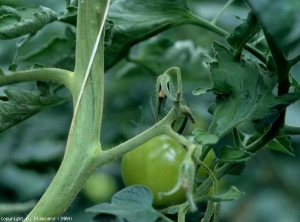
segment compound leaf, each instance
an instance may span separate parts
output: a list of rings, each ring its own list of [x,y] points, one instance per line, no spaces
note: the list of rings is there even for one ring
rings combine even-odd
[[[76,6],[67,6],[67,13],[63,16],[59,18],[60,21],[71,24],[75,26],[76,26],[77,22],[77,17],[78,7]]]
[[[235,57],[239,56],[242,50],[244,45],[258,32],[260,31],[261,27],[255,15],[251,12],[249,12],[248,16],[244,23],[243,23],[236,28],[233,33],[230,34],[227,38],[228,43],[233,47]]]
[[[300,18],[299,14],[300,10],[300,0],[275,0],[277,1],[269,0],[245,0],[249,5],[259,20],[263,30],[267,30],[272,36],[277,44],[282,48],[286,50],[292,49],[299,44],[300,40],[299,32],[300,30]]]
[[[182,24],[189,19],[189,11],[186,0],[155,0],[151,1],[135,0],[128,1],[126,0],[116,0],[111,4],[109,9],[108,18],[114,22],[114,27],[111,45],[105,49],[105,70],[112,66],[118,61],[128,55],[131,46],[156,34],[169,28]]]
[[[246,151],[242,149],[237,148],[233,148],[229,146],[225,146],[220,149],[220,154],[218,159],[220,162],[227,163],[241,163],[245,162],[250,159],[253,155],[253,154]]]
[[[203,146],[206,145],[211,145],[216,144],[219,140],[219,138],[217,136],[208,134],[207,133],[205,130],[201,129],[197,129],[193,131],[194,136],[195,135],[194,139],[195,141]]]
[[[57,16],[55,12],[48,8],[41,6],[40,5],[41,12],[37,12],[33,13],[34,18],[29,18],[23,19],[13,24],[6,24],[8,16],[11,20],[13,16],[16,18],[16,13],[12,14],[10,13],[15,10],[14,9],[6,10],[5,12],[10,14],[1,15],[0,20],[0,39],[11,39],[19,37],[27,34],[34,33],[35,33],[41,29],[46,25],[56,20],[57,20]],[[3,9],[2,12],[4,11]]]
[[[34,91],[26,91],[19,88],[10,88],[3,90],[7,96],[0,96],[0,133],[11,127],[21,122],[44,109],[62,104],[69,100],[69,98],[62,98],[58,97],[55,93],[51,91],[50,85],[48,85],[47,95],[41,92],[37,89]]]
[[[238,190],[235,186],[231,186],[229,191],[221,195],[215,196],[203,196],[203,200],[209,200],[214,202],[227,201],[235,200],[241,197],[246,193],[243,192]]]
[[[262,65],[255,61],[242,59],[238,61],[234,59],[232,54],[225,46],[215,42],[213,46],[216,53],[216,62],[210,62],[210,73],[213,86],[213,90],[217,96],[214,104],[210,106],[209,111],[213,116],[213,119],[209,128],[208,133],[221,137],[244,120],[251,120],[260,121],[267,125],[271,124],[278,118],[279,112],[286,108],[286,107],[300,98],[300,93],[290,93],[283,96],[275,96],[272,92],[276,85],[277,81],[277,77],[275,73],[268,70]]]
[[[159,213],[152,207],[153,196],[151,192],[147,187],[141,186],[131,186],[122,190],[115,194],[112,198],[111,204],[105,203],[99,204],[87,209],[86,208],[86,212],[96,213],[98,214],[102,213],[115,215],[130,221],[150,222],[154,222],[159,217]]]
[[[284,153],[294,156],[294,150],[291,145],[291,142],[289,137],[277,137],[277,138],[273,140],[267,144],[267,147]]]
[[[36,63],[42,64],[46,67],[56,67],[69,70],[74,70],[75,62],[75,32],[70,28],[66,28],[64,35],[59,36],[55,36],[55,37],[51,39],[43,45],[39,47],[39,49],[32,51],[25,55],[19,56],[18,61],[21,61],[29,65]]]

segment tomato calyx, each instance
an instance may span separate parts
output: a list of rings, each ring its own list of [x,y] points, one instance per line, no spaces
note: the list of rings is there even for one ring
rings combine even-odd
[[[173,189],[167,192],[161,192],[159,193],[159,197],[167,196],[171,195],[175,193],[180,189],[183,188],[185,192],[186,197],[190,205],[191,211],[192,212],[193,212],[197,211],[197,207],[194,202],[193,199],[194,184],[195,178],[195,165],[191,158],[187,158],[181,163],[179,176],[176,184]]]

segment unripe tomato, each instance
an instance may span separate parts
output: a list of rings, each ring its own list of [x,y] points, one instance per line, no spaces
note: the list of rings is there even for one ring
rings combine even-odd
[[[158,195],[159,192],[169,192],[176,184],[179,176],[180,166],[184,159],[186,154],[185,149],[173,139],[165,135],[160,135],[150,140],[123,156],[122,165],[122,173],[124,184],[128,186],[137,184],[147,186],[152,192],[154,197],[153,206],[158,207],[165,207],[184,202],[186,200],[184,190],[182,188],[175,193],[169,196],[164,196],[160,199]]]
[[[117,182],[112,176],[99,172],[95,172],[95,173],[91,175],[84,185],[83,192],[92,202],[97,203],[107,201],[109,201],[113,195],[118,189]],[[100,186],[98,185],[101,184]]]

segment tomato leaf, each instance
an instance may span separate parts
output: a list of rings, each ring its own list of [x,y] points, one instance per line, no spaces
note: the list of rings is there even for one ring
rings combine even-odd
[[[59,105],[64,103],[70,100],[70,98],[62,98],[57,96],[52,90],[50,84],[47,91],[49,91],[47,95],[45,95],[37,89],[33,91],[27,91],[17,88],[10,88],[3,90],[7,96],[2,96],[0,99],[0,132],[2,132],[18,123],[23,121],[28,118],[46,108]]]
[[[105,203],[99,204],[87,209],[86,208],[86,212],[95,213],[103,213],[115,215],[124,218],[129,221],[152,222],[156,220],[159,216],[159,214],[152,206],[153,196],[151,192],[147,187],[141,186],[131,186],[122,190],[115,194],[112,198],[111,204]]]
[[[284,137],[278,137],[269,142],[266,146],[267,147],[274,150],[287,154],[294,156],[294,150],[292,146],[291,147],[291,142],[290,137],[286,136],[282,136]],[[246,145],[248,145],[254,142],[262,136],[260,133],[256,133],[250,136],[247,136],[246,143]]]
[[[235,57],[240,55],[241,52],[244,46],[256,33],[260,31],[261,27],[255,15],[251,12],[249,12],[248,16],[244,23],[243,23],[236,28],[233,33],[230,34],[227,38],[228,43],[233,47]]]
[[[60,36],[57,36],[51,39],[43,45],[38,48],[37,50],[33,50],[27,54],[19,56],[18,60],[23,62],[26,65],[30,65],[36,63],[42,64],[46,67],[56,67],[69,70],[74,70],[75,62],[75,33],[71,28],[66,28],[64,34]]]
[[[295,156],[294,154],[294,150],[291,145],[291,142],[289,137],[277,137],[277,138],[272,140],[272,141],[267,144],[267,147],[273,149],[290,155]]]
[[[0,29],[3,26],[11,25],[16,23],[20,21],[21,20],[21,16],[19,12],[15,9],[11,7],[7,6],[0,6]]]
[[[167,0],[163,1],[159,0],[148,1],[138,0],[133,0],[129,1],[123,0],[115,0],[110,6],[108,16],[115,24],[113,37],[111,46],[105,49],[105,69],[107,69],[113,65],[122,58],[126,57],[129,51],[130,47],[139,42],[157,34],[158,33],[172,27],[182,24],[189,19],[189,11],[186,0]]]
[[[17,69],[18,65],[16,64],[11,64],[10,66],[9,64],[8,70],[12,72],[15,72]]]
[[[220,162],[227,163],[236,163],[245,162],[250,159],[253,155],[253,154],[246,151],[242,149],[237,148],[233,148],[229,146],[225,146],[220,149],[220,154],[218,159]]]
[[[77,22],[77,16],[78,8],[77,6],[73,6],[69,5],[71,6],[67,6],[67,13],[63,16],[59,18],[60,21],[71,24],[75,26],[76,26]]]
[[[192,133],[195,135],[194,140],[196,142],[202,145],[202,146],[207,145],[212,145],[217,143],[219,139],[217,136],[213,135],[209,135],[205,130],[201,129],[195,129]]]
[[[286,108],[286,107],[300,98],[300,93],[290,93],[280,97],[274,96],[272,92],[275,87],[277,82],[276,78],[277,78],[276,74],[266,69],[263,65],[251,60],[246,60],[242,59],[238,61],[234,59],[232,54],[224,45],[214,42],[213,47],[216,53],[216,58],[217,62],[210,63],[210,74],[213,85],[213,90],[217,96],[214,104],[209,107],[209,112],[213,114],[213,118],[209,128],[208,133],[216,135],[220,137],[224,135],[230,130],[245,120],[253,120],[260,121],[266,125],[272,124],[279,117],[279,112]]]
[[[229,191],[221,195],[215,196],[210,196],[206,195],[202,197],[204,199],[202,200],[207,200],[215,202],[225,201],[229,201],[238,199],[244,195],[245,195],[245,193],[241,191],[238,190],[235,186],[231,186]]]
[[[300,8],[300,0],[275,0],[277,1],[269,0],[246,0],[252,10],[258,18],[263,29],[268,31],[273,37],[275,41],[278,45],[286,50],[292,49],[299,44],[300,40],[299,31],[300,33],[300,28],[299,24],[300,20],[299,12]]]
[[[27,34],[34,33],[38,31],[44,27],[46,25],[56,20],[57,20],[57,16],[55,12],[48,8],[41,6],[40,5],[40,9],[43,11],[33,13],[33,18],[29,18],[23,19],[13,24],[7,24],[8,18],[11,20],[12,17],[17,18],[18,21],[20,19],[16,17],[16,13],[12,14],[11,13],[13,9],[10,10],[5,12],[10,14],[8,14],[1,16],[0,21],[0,39],[11,39],[22,36]]]

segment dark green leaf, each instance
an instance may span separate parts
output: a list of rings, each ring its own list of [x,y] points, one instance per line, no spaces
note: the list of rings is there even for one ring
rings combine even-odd
[[[76,26],[77,22],[77,15],[78,7],[76,6],[68,6],[67,9],[67,13],[63,16],[59,18],[60,21],[71,24]]]
[[[31,91],[33,92],[23,90],[18,88],[9,88],[4,90],[7,96],[6,99],[1,98],[0,103],[0,132],[2,132],[9,128],[39,112],[46,108],[59,105],[64,103],[70,99],[68,98],[61,98],[52,92],[49,92],[47,96],[43,95],[39,90]],[[50,91],[50,85],[49,88]]]
[[[12,25],[20,21],[21,20],[21,16],[19,12],[15,9],[11,7],[7,6],[0,6],[0,30],[2,26],[3,27],[6,27],[4,26]]]
[[[159,0],[148,1],[138,0],[133,0],[129,1],[123,0],[115,0],[110,6],[108,17],[110,19],[115,23],[114,32],[111,45],[105,49],[106,56],[105,57],[105,70],[112,66],[121,59],[127,56],[130,48],[135,44],[169,28],[182,24],[189,19],[189,11],[186,0],[167,0],[163,1]]]
[[[290,137],[286,136],[284,137],[278,137],[274,139],[265,146],[267,147],[281,152],[294,156],[294,150],[291,145],[291,142]],[[264,132],[258,132],[260,133],[256,133],[248,137],[246,141],[246,145],[248,145],[254,142],[259,139],[262,135],[260,135],[266,133]]]
[[[246,151],[242,149],[237,148],[233,148],[229,146],[225,146],[220,149],[220,154],[218,159],[220,162],[227,163],[236,163],[245,162],[249,160],[253,155],[253,154]]]
[[[275,0],[277,1],[269,0],[245,0],[250,6],[252,10],[256,15],[260,22],[264,30],[266,30],[271,34],[278,45],[287,50],[291,49],[300,42],[300,35],[299,37],[300,27],[299,25],[300,19],[299,13],[300,9],[300,0]]]
[[[112,20],[108,19],[106,19],[105,24],[105,36],[104,43],[105,47],[109,47],[111,44],[114,33],[114,22]]]
[[[18,65],[16,64],[11,64],[10,66],[9,64],[8,70],[12,72],[15,72],[17,69]]]
[[[229,201],[238,199],[244,195],[245,193],[238,190],[235,186],[231,186],[230,190],[227,192],[221,195],[215,196],[203,196],[203,200],[209,200],[215,202],[225,201]]]
[[[55,12],[48,8],[41,6],[40,7],[42,11],[43,12],[36,12],[33,14],[34,18],[24,19],[14,24],[3,26],[0,27],[0,39],[10,39],[22,36],[27,34],[34,33],[38,31],[44,27],[46,25],[58,19]]]
[[[294,154],[294,150],[291,145],[291,142],[289,137],[277,137],[277,138],[268,143],[267,146],[268,147],[275,150],[285,153],[290,155],[295,156]]]
[[[201,129],[195,129],[193,132],[194,136],[195,134],[194,141],[196,142],[202,145],[202,146],[207,145],[212,145],[217,143],[219,139],[217,136],[213,135],[209,135],[205,130]]]
[[[265,124],[270,125],[277,119],[279,112],[286,108],[286,107],[300,98],[300,94],[294,93],[290,93],[286,95],[278,97],[274,96],[272,92],[276,85],[277,81],[275,73],[271,72],[261,65],[254,61],[250,60],[244,60],[236,61],[233,57],[232,53],[224,46],[218,43],[214,43],[213,46],[217,54],[216,55],[217,62],[210,63],[211,79],[213,83],[213,89],[216,94],[216,102],[209,108],[209,112],[213,114],[213,119],[209,128],[208,133],[219,136],[223,136],[230,130],[245,120],[259,120],[264,121]]]
[[[113,196],[111,204],[105,203],[96,205],[90,208],[86,209],[87,212],[96,213],[101,213],[112,214],[124,218],[129,221],[149,222],[153,222],[159,217],[159,213],[152,207],[153,196],[150,190],[143,186],[130,186],[120,191]]]
[[[0,19],[4,16],[9,15],[13,15],[19,19],[17,19],[18,21],[21,20],[21,16],[19,12],[17,12],[19,11],[9,6],[2,5],[4,6],[0,6]],[[1,24],[0,22],[0,26],[2,26]]]
[[[73,30],[67,27],[65,33],[63,36],[56,37],[43,45],[36,51],[33,51],[28,54],[23,56],[19,56],[18,60],[24,62],[29,65],[34,64],[41,64],[47,67],[56,67],[69,70],[74,70],[75,62],[75,34]]]
[[[16,16],[11,14],[6,14],[8,15],[2,15],[4,16],[0,17],[0,27],[4,26],[2,27],[6,27],[5,26],[16,24],[14,23],[19,22],[19,17]]]
[[[248,16],[245,22],[240,25],[235,29],[233,33],[230,34],[227,38],[228,43],[233,47],[234,51],[235,58],[239,57],[242,50],[244,46],[254,35],[260,31],[261,27],[255,15],[251,12],[249,12]]]

